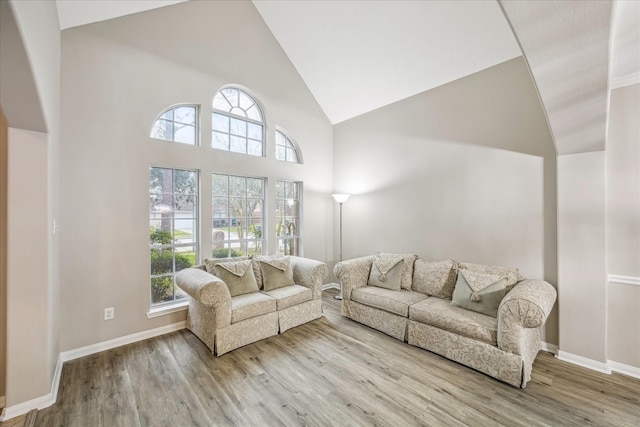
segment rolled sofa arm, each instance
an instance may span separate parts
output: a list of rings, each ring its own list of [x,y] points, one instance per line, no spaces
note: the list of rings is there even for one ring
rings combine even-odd
[[[313,299],[320,299],[322,296],[321,290],[322,284],[328,273],[328,266],[324,263],[311,259],[294,256],[289,256],[293,272],[294,283],[310,288],[312,291],[312,295]]]
[[[370,272],[375,256],[367,256],[343,261],[338,263],[334,268],[334,275],[340,280],[342,287],[342,295],[344,300],[350,300],[351,292],[354,289],[365,286],[367,285]]]
[[[505,351],[521,355],[526,347],[524,329],[538,328],[544,324],[556,301],[557,291],[552,285],[544,281],[527,279],[519,283],[503,298],[498,310],[498,347]],[[539,345],[539,339],[535,345]]]
[[[230,325],[231,321],[231,298],[229,290],[226,284],[216,276],[197,268],[188,268],[180,271],[175,276],[176,284],[190,296],[193,301],[190,301],[190,312],[192,303],[196,301],[197,305],[202,305],[198,311],[202,311],[205,307],[209,313],[212,309],[214,315],[212,320],[216,323],[208,326],[215,329]]]

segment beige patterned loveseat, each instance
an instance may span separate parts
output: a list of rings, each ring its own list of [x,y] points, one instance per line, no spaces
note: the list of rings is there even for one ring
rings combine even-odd
[[[325,263],[295,256],[273,257],[207,259],[203,265],[182,270],[176,275],[176,284],[189,295],[189,307],[186,326],[218,356],[240,347],[277,334],[322,316],[321,285],[329,270]],[[244,281],[238,284],[242,289],[237,288],[233,283],[236,279]],[[212,273],[224,275],[228,283]],[[251,286],[245,286],[248,280]]]
[[[553,286],[544,281],[524,279],[515,269],[449,261],[430,262],[413,255],[398,255],[404,259],[397,273],[385,266],[380,267],[377,255],[342,261],[334,267],[335,276],[341,281],[343,295],[342,315],[376,329],[398,339],[433,352],[475,369],[512,385],[524,388],[531,377],[532,364],[540,348],[540,328],[545,322],[555,302],[557,294]],[[472,306],[483,299],[491,300],[491,286],[500,288],[499,298],[495,300],[494,312],[486,314],[452,304],[452,298]],[[472,287],[472,278],[489,277],[494,284],[481,290]],[[401,289],[388,289],[371,284],[384,286],[393,279],[397,274]],[[459,291],[469,290],[466,299]]]

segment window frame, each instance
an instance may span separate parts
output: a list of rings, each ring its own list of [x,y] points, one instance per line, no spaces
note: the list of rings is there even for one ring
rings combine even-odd
[[[177,286],[175,282],[175,276],[179,270],[176,270],[176,248],[193,248],[194,256],[194,263],[189,267],[194,267],[199,264],[201,239],[200,238],[200,223],[201,217],[200,212],[201,194],[200,173],[199,169],[161,166],[153,164],[149,166],[149,197],[156,193],[152,193],[151,182],[151,177],[152,169],[163,169],[172,171],[172,192],[168,193],[164,192],[159,194],[171,194],[173,206],[171,209],[171,243],[165,244],[154,244],[149,240],[149,256],[150,264],[149,275],[150,279],[149,286],[150,310],[148,314],[161,311],[168,307],[181,306],[188,300],[185,292],[183,297],[177,298]],[[176,243],[175,230],[176,230],[175,203],[175,171],[191,172],[195,173],[195,193],[190,195],[194,197],[193,218],[182,218],[193,221],[193,228],[192,241],[184,243]],[[171,273],[152,274],[152,262],[151,258],[154,250],[165,250],[171,248],[172,268]],[[153,278],[171,277],[173,283],[172,287],[173,297],[171,300],[156,302],[153,301]],[[152,206],[149,199],[149,231],[151,231],[151,221],[154,220],[153,216]]]
[[[275,179],[275,186],[274,198],[275,206],[275,227],[274,234],[276,241],[276,248],[277,252],[281,252],[287,255],[302,256],[302,206],[303,182],[299,181],[282,179]],[[297,188],[296,192],[297,198],[292,200],[297,201],[296,215],[286,215],[286,209],[283,217],[278,217],[278,204],[282,202],[285,207],[291,199],[286,197],[287,193],[287,185],[295,184]],[[278,233],[279,218],[286,220],[288,217],[295,218],[297,226],[294,234],[290,235],[285,234],[280,236]],[[286,253],[287,241],[295,241],[295,253]],[[278,183],[284,183],[283,193],[285,198],[278,198]],[[281,251],[281,241],[283,250]]]
[[[275,143],[275,151],[274,156],[276,160],[296,164],[303,164],[302,153],[300,147],[294,139],[290,137],[288,133],[281,128],[277,127],[276,128],[274,133],[275,137],[274,145]],[[284,147],[285,151],[285,159],[278,158],[278,147]],[[293,151],[296,157],[295,161],[287,159],[289,150]],[[285,141],[285,145],[278,144],[278,134],[282,135]]]
[[[215,150],[226,151],[232,153],[243,154],[256,157],[266,157],[266,130],[267,126],[264,109],[256,96],[249,89],[236,85],[225,85],[218,89],[215,93],[211,102],[211,142],[210,147]],[[214,129],[214,114],[217,114],[229,117],[229,122],[232,119],[243,121],[247,123],[247,130],[244,136],[231,133],[231,123],[228,132],[224,132]],[[261,121],[253,119],[246,115],[246,117],[232,112],[219,109],[214,106],[215,99],[219,94],[224,97],[228,104],[233,107],[230,109],[239,108],[245,111],[245,112],[255,106],[261,117]],[[261,155],[249,154],[249,141],[258,141],[248,136],[248,123],[261,126]],[[238,106],[233,106],[223,91],[229,89],[238,90],[238,99],[240,99],[240,93],[242,93],[252,100],[253,104],[249,107],[245,109]],[[228,135],[229,139],[229,149],[225,149],[214,147],[214,132]],[[231,151],[231,140],[232,136],[245,138],[245,152]]]
[[[169,142],[173,142],[187,146],[200,146],[200,106],[197,104],[183,103],[181,104],[175,104],[166,108],[159,113],[153,121],[149,135],[150,138],[156,140]],[[194,128],[194,144],[175,140],[175,123]],[[166,139],[153,136],[153,131],[156,125],[160,121],[168,121],[174,124],[172,135],[173,135],[173,139]],[[182,107],[191,107],[195,109],[194,125],[186,123],[175,121],[175,112],[174,110]],[[170,111],[174,111],[173,114],[174,120],[170,121],[161,117]]]
[[[260,255],[264,254],[267,241],[265,234],[266,215],[267,185],[267,178],[254,176],[212,172],[211,177],[212,182],[211,187],[211,216],[212,234],[211,257],[216,258],[214,251],[217,249],[227,249],[227,257],[234,258],[232,252],[234,243],[239,243],[241,248],[245,244],[245,253],[238,256],[249,256],[250,243],[254,243],[256,248],[260,245],[260,252],[253,255]],[[232,226],[234,217],[231,212],[231,202],[230,177],[241,178],[245,180],[244,200],[245,204],[249,199],[256,199],[247,197],[248,189],[245,181],[248,179],[260,180],[262,184],[260,201],[261,205],[261,215],[260,220],[261,224],[261,238],[248,239],[249,228],[246,231],[245,239],[230,239],[230,229]],[[226,226],[227,232],[224,239],[220,241],[222,248],[215,248],[217,241],[213,239],[214,231],[221,228],[215,226],[216,218],[216,210],[214,206],[214,200],[226,198],[227,211],[227,215],[224,219],[227,224]],[[217,195],[214,193],[215,189],[213,182],[215,176],[223,176],[227,178],[227,186],[226,195]]]

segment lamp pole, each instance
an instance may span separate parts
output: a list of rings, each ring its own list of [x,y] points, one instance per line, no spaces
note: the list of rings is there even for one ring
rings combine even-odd
[[[342,211],[343,205],[351,195],[347,194],[332,194],[333,198],[339,203],[339,242],[340,248],[339,252],[340,254],[339,261],[341,262],[343,259],[343,228]],[[343,299],[342,294],[342,283],[340,283],[340,293],[334,296],[334,299],[341,300]]]

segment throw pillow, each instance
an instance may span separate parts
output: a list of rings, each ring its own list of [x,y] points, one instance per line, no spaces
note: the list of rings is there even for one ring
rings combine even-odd
[[[270,257],[265,259],[258,259],[264,291],[269,291],[294,284],[293,278],[293,274],[289,258],[283,257],[274,258]]]
[[[439,261],[435,262],[418,258],[415,262],[413,275],[412,290],[445,299],[451,299],[456,283],[456,269],[457,263],[452,260]]]
[[[402,257],[376,257],[371,268],[368,283],[368,285],[399,291],[401,288],[402,275],[404,266]]]
[[[458,276],[452,299],[451,305],[456,306],[497,318],[497,311],[502,300],[505,295],[505,291],[507,280],[506,276],[491,275],[473,271],[460,270]]]
[[[284,258],[284,255],[280,253],[276,253],[271,255],[261,255],[252,257],[253,263],[254,274],[255,274],[258,285],[261,290],[264,288],[263,283],[262,272],[260,264],[260,261],[269,262],[272,260],[278,260]]]
[[[251,264],[251,260],[245,260],[241,261],[225,262],[218,263],[214,266],[215,274],[218,277],[226,284],[232,297],[239,295],[256,292],[260,291],[259,290]]]
[[[402,289],[411,290],[412,279],[414,268],[414,263],[418,256],[414,254],[400,254],[380,253],[379,251],[378,256],[383,258],[387,257],[394,258],[401,257],[403,260],[403,264],[401,286]]]
[[[467,270],[474,271],[486,274],[504,276],[507,278],[507,286],[513,286],[518,280],[518,275],[519,273],[517,268],[503,267],[488,265],[461,262],[457,265],[459,270]]]
[[[251,258],[247,256],[241,256],[243,257],[227,258],[208,258],[204,260],[205,269],[208,273],[216,275],[214,270],[216,265],[222,263],[228,262],[232,262],[246,260]]]

